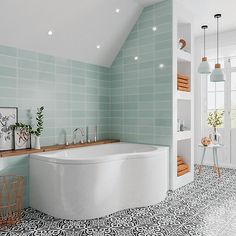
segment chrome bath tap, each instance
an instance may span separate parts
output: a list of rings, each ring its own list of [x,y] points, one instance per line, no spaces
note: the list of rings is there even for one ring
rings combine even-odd
[[[76,128],[73,132],[73,144],[76,144],[76,134],[78,131],[81,135],[81,138],[80,143],[84,143],[84,139],[85,133],[83,128]]]

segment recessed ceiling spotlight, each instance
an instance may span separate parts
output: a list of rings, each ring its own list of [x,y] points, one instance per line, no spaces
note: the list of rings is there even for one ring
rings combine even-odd
[[[136,61],[140,58],[137,56],[135,56],[134,59]]]
[[[54,35],[53,34],[53,33],[50,29],[48,32],[49,37],[50,36]]]
[[[164,64],[160,64],[159,67],[159,68],[163,69],[161,68],[164,68]]]
[[[119,13],[120,11],[120,9],[118,7],[116,10],[116,13]]]
[[[96,48],[99,49],[102,47],[99,45],[97,45]]]
[[[157,29],[156,25],[155,27],[154,25],[152,28],[153,31],[156,31]]]

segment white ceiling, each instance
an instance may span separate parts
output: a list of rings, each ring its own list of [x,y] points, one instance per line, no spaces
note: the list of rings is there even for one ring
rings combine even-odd
[[[120,49],[144,7],[163,0],[61,0],[0,0],[0,30],[1,34],[0,41],[0,45],[6,45],[35,51],[50,54],[61,57],[68,58],[94,64],[106,66],[110,66]],[[199,36],[202,32],[200,28],[201,24],[209,24],[208,34],[213,33],[216,29],[216,22],[213,16],[216,13],[222,13],[222,18],[220,22],[220,27],[221,31],[236,29],[235,13],[236,5],[236,0],[172,0],[178,1],[193,13],[195,21],[195,35]],[[53,34],[50,38],[47,34],[49,30],[53,30]],[[114,11],[118,8],[120,9],[119,15]],[[98,44],[102,47],[98,50],[96,47]]]
[[[222,14],[222,18],[220,20],[220,30],[223,31],[229,31],[233,29],[236,29],[236,22],[235,18],[236,12],[236,0],[177,0],[190,11],[193,13],[194,21],[194,30],[195,36],[198,36],[202,34],[201,25],[205,24],[209,25],[208,34],[215,33],[216,31],[216,21],[214,18],[214,14],[220,13]]]
[[[162,0],[69,0],[0,0],[0,29],[1,35],[0,40],[0,44],[16,47],[73,59],[89,63],[106,66],[110,66],[140,14],[144,6]],[[50,30],[54,31],[51,37],[46,33]],[[114,11],[118,8],[120,9],[119,15]],[[98,50],[96,47],[98,44],[102,47]]]

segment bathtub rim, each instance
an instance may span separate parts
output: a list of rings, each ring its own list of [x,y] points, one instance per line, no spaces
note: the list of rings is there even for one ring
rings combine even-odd
[[[60,158],[49,156],[44,155],[47,154],[51,154],[63,152],[69,150],[78,150],[82,148],[79,148],[67,149],[63,150],[46,152],[33,154],[30,155],[30,160],[35,160],[43,162],[58,164],[73,164],[82,165],[91,164],[95,164],[125,160],[129,159],[129,160],[133,159],[148,158],[154,158],[153,154],[165,151],[169,152],[169,147],[167,146],[163,146],[144,144],[139,144],[141,145],[155,148],[155,150],[140,152],[130,152],[119,154],[121,153],[113,154],[106,154],[102,155],[102,158],[96,159],[95,158],[89,159],[83,158],[85,159],[78,159],[63,157],[64,158]],[[121,144],[137,144],[139,143],[118,142],[120,143],[116,143],[116,145]],[[90,146],[92,147],[86,146],[88,147],[82,147],[83,149],[90,148],[96,148],[96,146]],[[104,145],[114,145],[114,143],[110,143],[112,144],[101,144]],[[108,158],[111,157],[112,155],[112,158]],[[126,157],[129,156],[129,158]]]

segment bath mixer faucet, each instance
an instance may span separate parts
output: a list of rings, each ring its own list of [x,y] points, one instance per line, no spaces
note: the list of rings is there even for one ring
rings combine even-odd
[[[82,128],[76,128],[73,132],[73,144],[76,144],[76,133],[79,132],[80,132],[81,136],[81,138],[80,143],[84,143],[84,138],[83,138],[85,134],[84,129]]]

